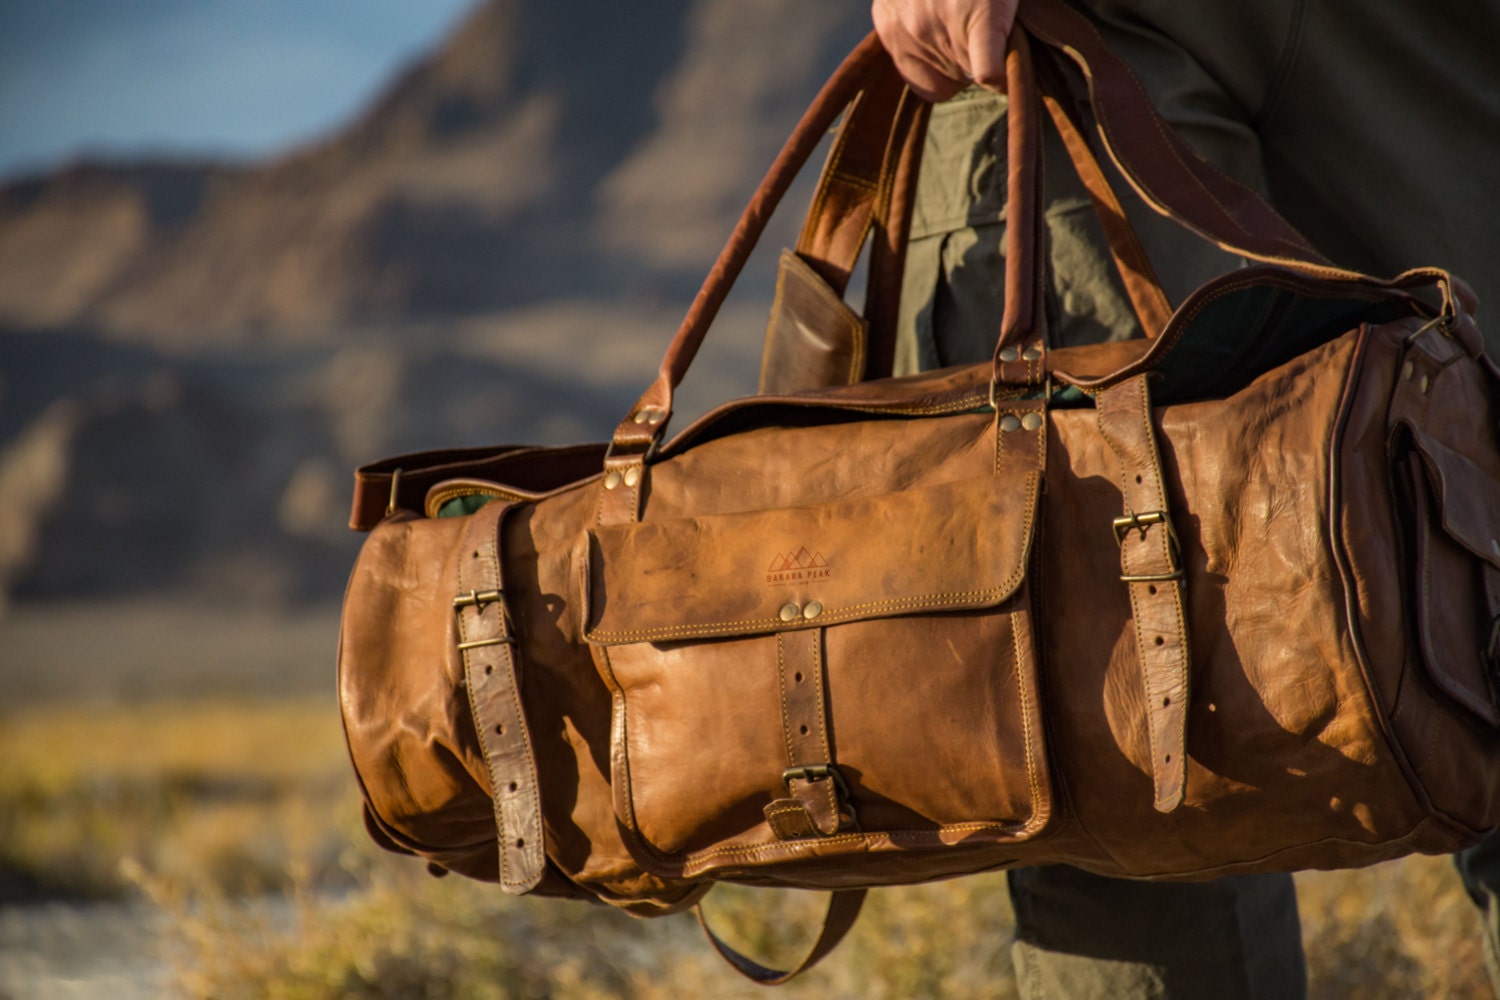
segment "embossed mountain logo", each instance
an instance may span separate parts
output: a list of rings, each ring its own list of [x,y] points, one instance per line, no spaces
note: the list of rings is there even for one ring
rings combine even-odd
[[[795,583],[829,579],[832,571],[828,561],[821,552],[811,552],[803,545],[793,552],[785,553],[777,553],[771,561],[766,572],[766,583],[771,584]]]

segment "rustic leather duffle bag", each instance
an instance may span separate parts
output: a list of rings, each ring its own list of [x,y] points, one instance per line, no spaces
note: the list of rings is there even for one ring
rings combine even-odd
[[[871,38],[830,79],[772,168],[644,394],[607,444],[559,448],[510,447],[401,456],[358,472],[353,526],[370,531],[348,586],[340,645],[339,698],[370,834],[384,846],[519,893],[598,899],[648,916],[691,906],[714,881],[847,890],[1057,861],[1107,875],[1154,879],[1349,866],[1469,845],[1499,821],[1500,373],[1484,353],[1467,290],[1440,269],[1379,280],[1333,267],[1261,201],[1185,151],[1087,21],[1059,0],[1023,0],[1007,67],[1010,102],[1005,316],[992,363],[887,379],[906,226],[926,113]],[[727,403],[667,440],[674,392],[774,203],[838,116],[843,117],[796,251],[784,255],[760,395]],[[1047,342],[1037,157],[1042,116],[1053,118],[1092,196],[1147,337],[1122,343],[1056,349]],[[1253,262],[1168,307],[1090,148],[1096,140],[1150,205]],[[868,236],[870,292],[861,316],[840,295]],[[843,894],[814,958],[848,925],[858,893]],[[1065,91],[1083,78],[1092,126]],[[782,974],[734,959],[763,982]]]

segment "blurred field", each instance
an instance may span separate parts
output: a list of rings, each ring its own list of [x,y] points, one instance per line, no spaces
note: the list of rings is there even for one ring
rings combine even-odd
[[[766,996],[721,964],[687,915],[647,923],[585,904],[509,899],[491,886],[425,876],[421,863],[382,855],[365,841],[331,698],[280,701],[221,701],[35,709],[0,719],[0,896],[14,909],[49,900],[139,902],[121,912],[148,927],[160,978],[177,996],[221,998],[469,997],[641,998]],[[1318,997],[1475,997],[1487,995],[1474,913],[1445,858],[1416,858],[1363,871],[1301,875],[1301,901],[1314,993]],[[876,893],[852,936],[823,966],[778,993],[791,998],[1012,997],[1008,946],[1012,924],[1000,874]],[[765,956],[787,956],[817,918],[817,898],[738,889],[709,901],[731,938]],[[0,996],[74,996],[40,989],[37,971],[20,977],[15,953],[0,952]]]

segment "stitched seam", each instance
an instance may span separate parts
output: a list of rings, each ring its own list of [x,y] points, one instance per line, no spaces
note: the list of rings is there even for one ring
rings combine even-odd
[[[819,639],[823,629],[809,630],[812,650],[813,678],[817,686],[815,690],[818,732],[823,752],[823,763],[831,765],[833,761],[827,734],[827,724],[828,714],[824,694],[824,664],[820,649]],[[832,793],[832,782],[830,778],[830,803],[836,808],[836,800]]]
[[[1220,209],[1230,221],[1234,227],[1244,234],[1249,235],[1244,227],[1203,184],[1201,180],[1189,169],[1176,148],[1170,141],[1166,141],[1167,147],[1178,162],[1182,165],[1198,188],[1202,190]],[[1134,74],[1124,74],[1141,98],[1150,104],[1150,99],[1139,80]],[[1264,200],[1257,194],[1237,181],[1226,176],[1226,180],[1235,187],[1239,188],[1269,210]],[[1108,47],[1097,28],[1090,22],[1080,19],[1088,31],[1100,46]],[[1151,200],[1165,208],[1165,203],[1150,190],[1140,178],[1134,178]],[[1105,127],[1106,131],[1111,131],[1105,123],[1108,116],[1105,109],[1098,106],[1098,102],[1094,102],[1095,112],[1101,125]],[[1273,242],[1297,251],[1303,251],[1302,247],[1281,237],[1272,237]],[[1154,124],[1159,136],[1167,140],[1159,115],[1154,117]],[[1325,270],[1322,266],[1305,262],[1296,257],[1290,260],[1301,265],[1316,268],[1321,271]],[[1092,85],[1092,72],[1086,72]],[[1339,269],[1327,269],[1335,272]]]
[[[424,505],[424,515],[430,519],[435,518],[439,509],[451,500],[467,496],[485,496],[495,499],[511,501],[524,501],[529,498],[498,487],[475,483],[465,485],[458,485],[439,489],[435,487],[427,496]]]
[[[857,116],[864,102],[867,98],[867,94],[862,92],[855,97],[845,112],[833,147],[829,155],[829,165],[833,166],[841,162],[842,156]],[[833,181],[838,174],[835,168],[827,174],[827,179],[820,184],[807,218],[811,220],[821,219],[821,210],[828,197]],[[799,237],[799,247],[802,242]]]
[[[784,288],[793,269],[788,260],[796,260],[796,251],[783,250],[778,263],[778,271],[768,325],[767,335],[763,344],[761,368],[762,372],[769,371],[772,360],[772,351],[777,339],[772,336],[772,331],[776,329],[784,307]]]
[[[840,621],[866,613],[887,609],[928,607],[946,604],[959,599],[960,605],[972,605],[1008,593],[1025,575],[1024,558],[1020,567],[998,587],[980,591],[969,591],[863,603],[820,616],[825,621]],[[766,618],[697,626],[664,627],[624,632],[602,631],[586,632],[586,638],[599,642],[646,641],[668,637],[717,634],[776,625],[781,620]],[[1033,471],[1027,474],[1027,506],[1021,526],[1023,537],[1032,532],[1038,496],[1037,481],[1041,474]]]
[[[1152,116],[1154,126],[1163,143],[1197,188],[1215,204],[1234,228],[1246,236],[1251,235],[1238,218],[1231,213],[1189,166],[1166,131],[1159,115]],[[1233,179],[1225,176],[1229,183],[1252,197],[1269,211],[1269,207],[1256,193]],[[1140,98],[1150,104],[1150,99],[1139,79],[1132,73],[1127,76]],[[1304,250],[1298,244],[1278,236],[1272,236],[1272,242],[1296,251]],[[1108,117],[1107,111],[1095,102],[1095,112],[1102,125]],[[1139,179],[1135,178],[1142,188],[1150,193],[1150,198],[1165,207],[1165,203]],[[1103,38],[1092,23],[1088,23],[1088,30],[1093,34],[1100,45],[1105,45]],[[1292,258],[1301,264],[1300,259]]]
[[[796,755],[792,744],[791,723],[788,701],[786,680],[784,666],[784,646],[785,634],[777,634],[777,659],[784,741],[789,765],[797,764]]]
[[[873,192],[879,191],[880,185],[861,176],[840,169],[833,172],[832,179],[862,191]]]
[[[865,326],[850,310],[845,318],[850,330],[850,341],[852,346],[849,370],[846,377],[846,384],[851,385],[858,383],[863,375],[865,366],[866,340]]]
[[[727,846],[676,857],[683,858],[683,868],[690,870],[708,860],[734,855],[752,860],[759,855],[800,849],[862,843],[869,844],[885,840],[910,837],[926,837],[987,831],[1024,831],[1028,825],[1023,822],[971,822],[924,829],[902,829],[881,831],[874,833],[855,833],[835,835],[801,843],[786,844],[782,843],[747,846]]]
[[[1032,798],[1031,810],[1033,817],[1038,812],[1041,795],[1038,775],[1036,769],[1031,736],[1030,718],[1031,706],[1026,679],[1023,674],[1022,663],[1023,653],[1016,621],[1024,612],[1013,612],[1011,618],[1012,644],[1015,655],[1015,673],[1021,706],[1025,761],[1028,775],[1028,782]]]
[[[809,630],[811,648],[813,681],[817,684],[815,691],[817,717],[815,721],[823,753],[823,763],[832,766],[834,762],[828,738],[828,711],[824,695],[825,667],[820,641],[824,628]],[[830,777],[825,782],[828,807],[835,828],[829,833],[836,832],[840,823],[840,815],[834,780]]]
[[[778,836],[782,836],[781,830],[776,830],[774,818],[790,815],[795,815],[807,822],[808,827],[815,830],[816,826],[809,821],[806,808],[800,804],[794,806],[790,806],[766,810],[767,823],[772,825],[773,830]],[[786,835],[789,836],[794,832],[789,830]]]
[[[946,605],[951,602],[963,606],[972,605],[1005,594],[1024,573],[1019,570],[1005,583],[995,588],[985,590],[931,595],[858,604],[820,616],[824,621],[840,621],[883,610],[908,609]],[[781,624],[780,618],[762,618],[689,626],[668,626],[632,631],[594,631],[590,637],[596,641],[605,642],[644,641],[683,636],[707,635],[770,627]],[[798,629],[784,629],[781,631],[794,631]]]

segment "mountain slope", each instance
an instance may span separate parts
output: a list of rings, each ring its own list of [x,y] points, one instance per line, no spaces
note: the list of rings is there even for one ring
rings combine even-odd
[[[82,166],[0,188],[0,323],[16,328],[81,326],[162,345],[314,337],[340,328],[490,312],[557,297],[682,296],[690,292],[791,123],[827,72],[868,27],[865,6],[851,1],[644,0],[624,8],[598,0],[486,0],[434,55],[408,68],[361,117],[325,141],[269,164],[235,169],[197,165]]]

